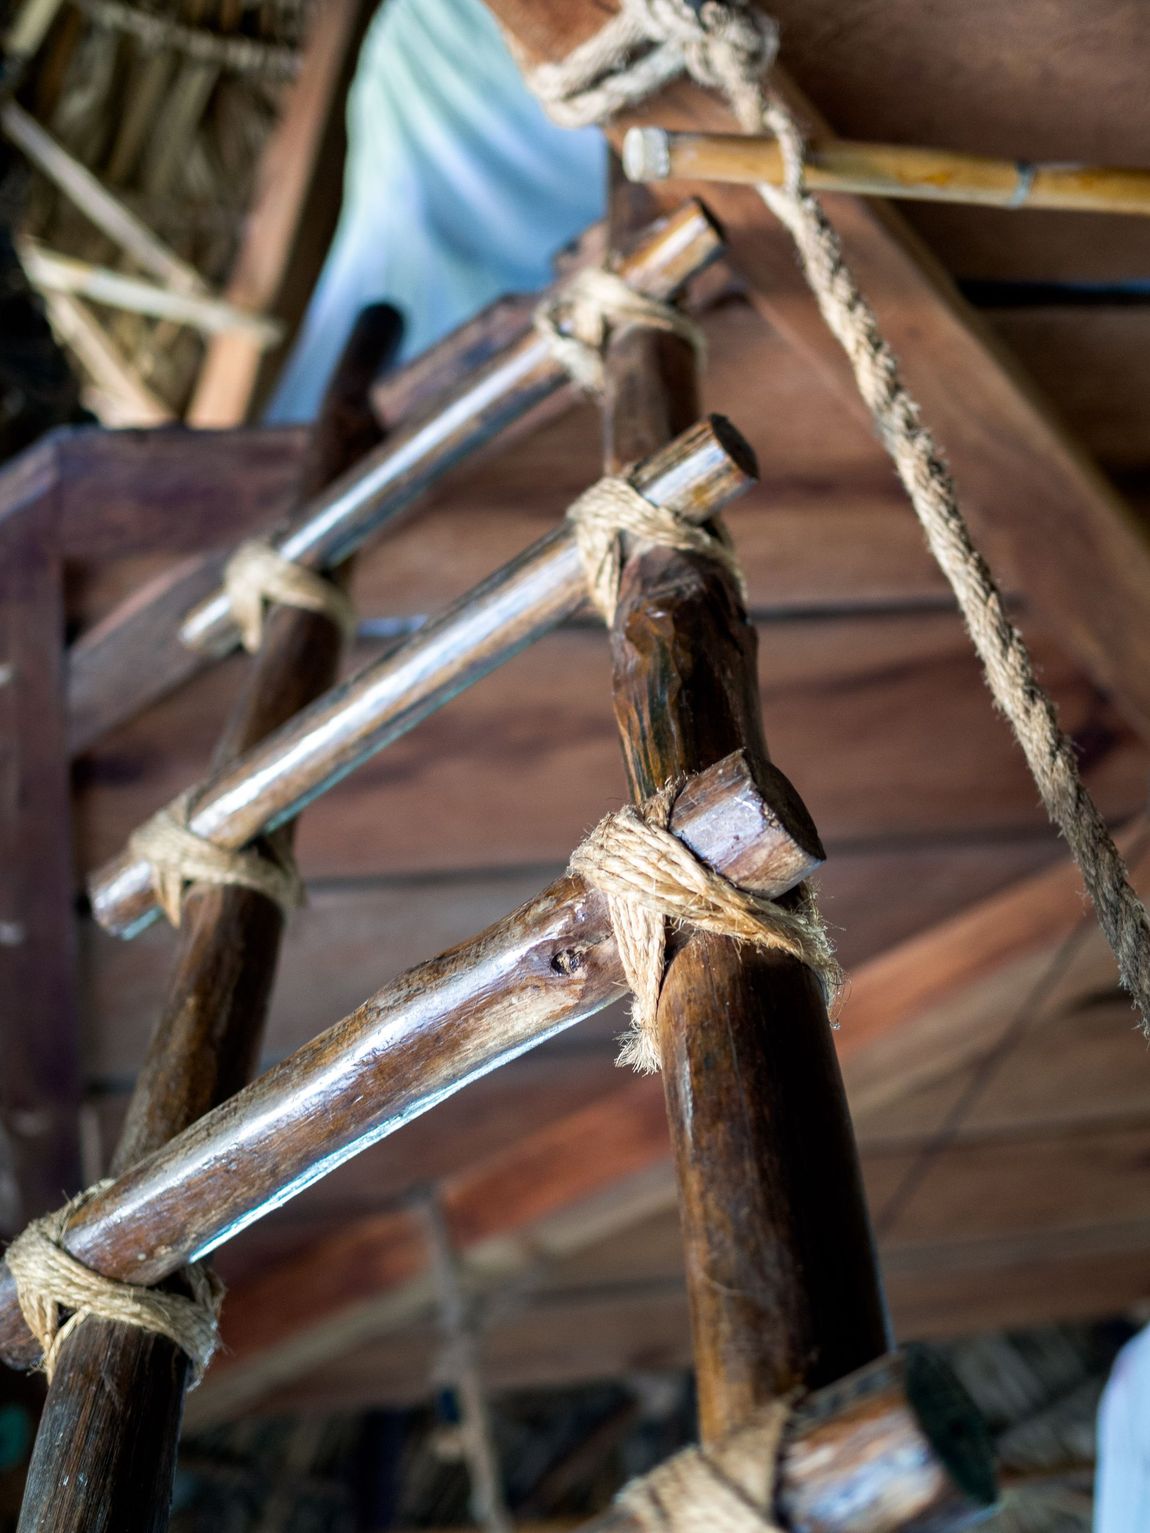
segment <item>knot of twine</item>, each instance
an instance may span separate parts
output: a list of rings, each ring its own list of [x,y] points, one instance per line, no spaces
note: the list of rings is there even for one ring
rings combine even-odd
[[[782,1533],[774,1514],[778,1460],[781,1442],[791,1412],[787,1401],[778,1401],[755,1413],[753,1418],[713,1449],[688,1448],[624,1487],[614,1501],[647,1533],[766,1533]]]
[[[100,1181],[59,1210],[33,1221],[9,1246],[4,1258],[15,1282],[20,1309],[42,1352],[41,1366],[51,1382],[60,1353],[69,1335],[89,1316],[125,1324],[165,1336],[186,1353],[192,1364],[191,1388],[200,1381],[218,1345],[218,1317],[225,1289],[208,1266],[198,1262],[184,1269],[192,1297],[117,1281],[91,1270],[65,1249],[62,1242],[73,1213],[109,1183]],[[71,1313],[62,1321],[62,1311]]]
[[[539,66],[527,73],[528,83],[555,122],[569,128],[599,123],[640,102],[686,70],[699,84],[725,89],[730,81],[756,80],[771,66],[778,49],[778,28],[772,19],[759,11],[708,0],[697,6],[684,0],[623,0],[620,12],[597,33],[561,60]]]
[[[554,357],[581,388],[591,393],[600,393],[604,385],[604,351],[612,332],[632,323],[669,332],[685,339],[701,354],[706,344],[699,324],[672,304],[639,292],[618,275],[601,268],[587,268],[579,272],[553,296],[539,303],[534,314],[534,326],[547,342]]]
[[[557,121],[573,124],[600,122],[643,99],[685,70],[701,85],[721,89],[742,129],[749,133],[771,132],[779,142],[784,164],[783,186],[758,185],[758,194],[792,235],[805,276],[823,317],[849,359],[857,386],[923,529],[928,547],[952,588],[996,706],[1006,718],[1022,750],[1049,817],[1064,838],[1080,870],[1100,926],[1116,958],[1120,980],[1139,1008],[1143,1033],[1150,1038],[1150,923],[1103,817],[1081,778],[1074,743],[1062,730],[1055,704],[1038,680],[1028,646],[1007,616],[1001,593],[966,524],[945,457],[902,378],[900,365],[846,261],[839,237],[805,182],[805,141],[793,113],[777,91],[766,91],[761,78],[777,52],[777,24],[742,0],[623,0],[622,10],[601,31],[558,63],[529,72],[528,81]]]
[[[722,564],[731,574],[741,592],[745,589],[738,560],[728,541],[665,506],[650,502],[628,479],[608,475],[595,483],[570,506],[567,512],[587,578],[590,599],[610,625],[617,603],[624,558],[624,535],[639,545],[660,545],[708,557]]]
[[[323,574],[286,558],[269,542],[251,539],[241,544],[228,561],[223,574],[224,588],[245,649],[252,654],[259,650],[266,608],[273,604],[281,604],[325,615],[350,640],[357,627],[354,609],[346,593]]]
[[[618,1062],[648,1074],[658,1069],[657,1007],[664,977],[667,921],[788,954],[812,968],[832,1008],[841,984],[841,973],[812,895],[805,887],[793,909],[737,885],[705,864],[667,828],[680,784],[672,783],[637,807],[628,806],[604,818],[574,852],[568,869],[604,894],[623,969],[634,998],[630,1029],[623,1039]]]
[[[254,848],[232,849],[222,847],[189,828],[190,798],[185,792],[132,833],[129,842],[129,852],[149,864],[157,902],[173,926],[180,926],[185,888],[196,883],[242,886],[259,892],[287,912],[302,903],[302,885],[289,852],[269,841],[269,856]]]

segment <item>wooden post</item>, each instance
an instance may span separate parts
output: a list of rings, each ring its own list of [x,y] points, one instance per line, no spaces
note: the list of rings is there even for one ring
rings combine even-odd
[[[477,937],[395,979],[364,1004],[125,1173],[76,1211],[68,1230],[68,1249],[93,1269],[133,1282],[152,1284],[207,1251],[450,1094],[620,997],[626,987],[604,896],[570,873]],[[674,805],[670,828],[702,859],[733,880],[775,898],[808,875],[821,859],[807,820],[780,815],[776,783],[767,812],[761,785],[739,752],[686,782]],[[17,1365],[35,1361],[36,1349],[20,1316],[11,1275],[0,1267],[0,1357]]]
[[[793,1533],[953,1533],[986,1520],[997,1497],[990,1439],[975,1406],[945,1361],[930,1349],[916,1346],[880,1359],[805,1401],[793,1417],[772,1463],[769,1431],[755,1423],[724,1435],[707,1453],[721,1480],[738,1487],[749,1503]],[[582,1528],[579,1533],[641,1533],[649,1525],[628,1509],[625,1499]],[[776,1492],[768,1503],[771,1481]]]
[[[586,579],[573,530],[564,522],[445,611],[428,621],[403,645],[358,672],[230,767],[192,789],[190,823],[195,832],[223,845],[240,846],[293,817],[308,802],[444,704],[578,610],[586,598]],[[636,483],[646,495],[697,521],[704,520],[751,485],[754,455],[728,421],[714,417],[704,420],[633,470]],[[134,935],[158,912],[150,865],[129,850],[97,873],[91,883],[93,911],[99,922],[118,935]]]
[[[167,1524],[187,1369],[186,1356],[168,1339],[129,1326],[91,1318],[75,1331],[61,1350],[34,1446],[19,1527],[22,1533],[119,1533],[123,1530],[162,1530]],[[200,886],[189,891],[168,998],[149,1046],[111,1169],[117,1175],[244,1086],[256,1061],[280,944],[284,915],[276,904],[250,888]],[[265,638],[216,755],[222,761],[247,748],[333,682],[340,649],[340,631],[323,615],[279,607],[268,618]],[[302,486],[305,497],[372,444],[378,435],[366,399],[377,369],[397,347],[402,327],[397,311],[380,305],[362,315],[325,401]]]
[[[679,1188],[703,1441],[714,1442],[761,1404],[801,1385],[827,1384],[886,1350],[885,1315],[856,1149],[824,1001],[814,976],[794,958],[746,950],[728,939],[695,932],[681,944],[668,965],[658,1012],[659,1046]],[[755,634],[731,573],[707,558],[657,547],[627,559],[611,633],[615,705],[633,797],[641,799],[678,774],[694,772],[742,746],[759,762],[767,760],[758,701]],[[605,440],[608,471],[656,449],[697,414],[695,351],[683,338],[632,325],[613,334],[606,359]]]

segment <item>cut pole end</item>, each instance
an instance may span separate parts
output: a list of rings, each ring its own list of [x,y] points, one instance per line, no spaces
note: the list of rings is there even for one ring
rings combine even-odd
[[[671,170],[668,133],[664,130],[656,127],[636,127],[629,130],[624,137],[622,152],[622,162],[625,175],[631,182],[646,182],[668,179]]]

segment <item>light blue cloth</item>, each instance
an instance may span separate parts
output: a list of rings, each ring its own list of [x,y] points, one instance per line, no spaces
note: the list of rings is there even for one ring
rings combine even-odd
[[[1118,1356],[1103,1395],[1098,1418],[1094,1524],[1095,1533],[1146,1533],[1150,1528],[1150,1327],[1128,1342]]]
[[[348,105],[348,152],[342,217],[299,335],[268,411],[270,421],[310,420],[361,306],[382,299],[397,305],[407,321],[402,357],[417,355],[502,293],[539,288],[551,279],[551,256],[604,213],[606,145],[597,128],[571,132],[552,125],[525,86],[501,35],[482,0],[387,0],[370,24]]]

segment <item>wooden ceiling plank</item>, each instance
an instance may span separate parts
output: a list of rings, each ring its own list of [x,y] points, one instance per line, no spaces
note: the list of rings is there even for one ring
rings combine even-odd
[[[961,297],[950,278],[900,217],[879,200],[843,197],[835,202],[834,217],[851,264],[890,342],[903,359],[909,384],[952,462],[972,527],[992,559],[1004,555],[1033,607],[1058,629],[1059,640],[1106,689],[1144,738],[1150,738],[1150,537],[1093,463],[1057,422],[1030,382]],[[652,186],[660,202],[697,191],[722,221],[732,262],[746,276],[756,308],[793,343],[799,355],[837,385],[845,408],[857,416],[861,408],[847,363],[806,288],[788,236],[751,188],[677,183]],[[531,62],[559,59],[603,24],[603,8],[593,0],[544,7],[527,0],[489,0],[490,9]],[[722,103],[686,81],[673,85],[637,112],[622,114],[610,125],[609,136],[617,145],[628,126],[654,122],[672,129],[721,130],[731,120]],[[817,132],[826,125],[776,69],[775,78]]]

